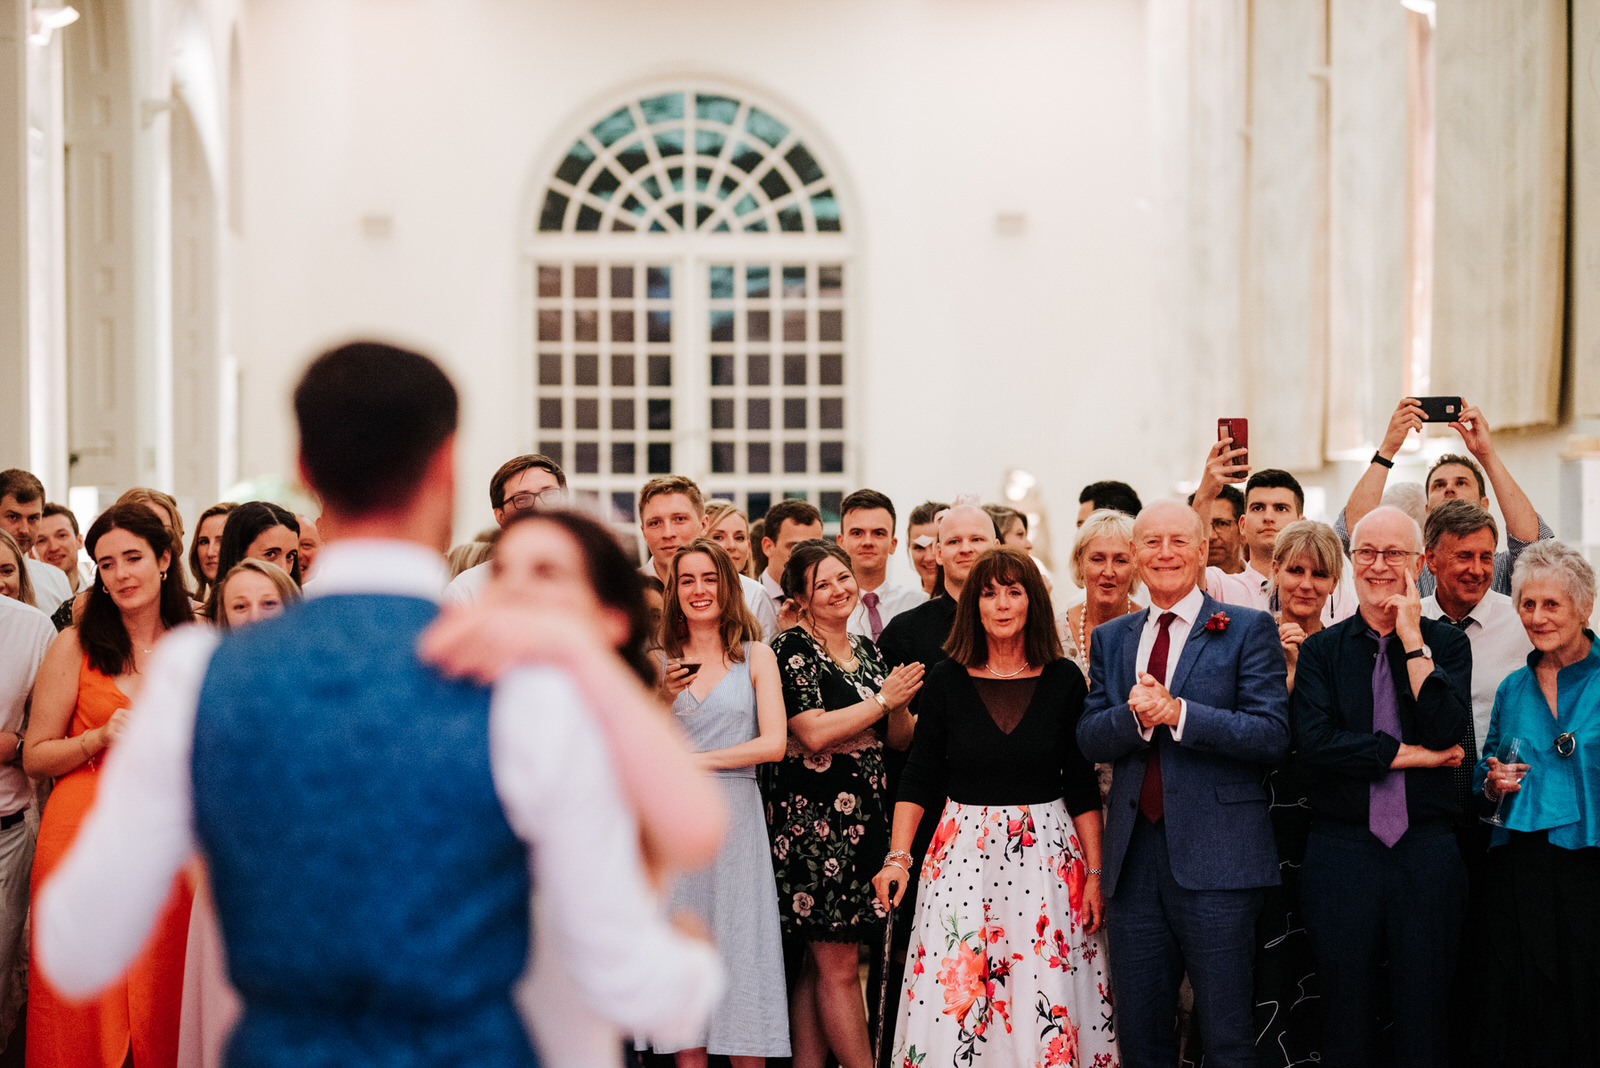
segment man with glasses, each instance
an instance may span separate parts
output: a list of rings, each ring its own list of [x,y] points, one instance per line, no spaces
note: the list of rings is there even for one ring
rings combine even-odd
[[[543,508],[559,507],[565,501],[567,484],[564,471],[554,460],[541,454],[524,454],[507,461],[495,472],[490,485],[491,508],[497,525],[503,527],[519,514]],[[464,571],[445,589],[444,600],[447,604],[471,604],[477,601],[489,582],[491,560]]]
[[[1351,535],[1358,612],[1306,639],[1298,659],[1291,716],[1295,744],[1304,768],[1312,823],[1301,878],[1302,905],[1319,979],[1324,1016],[1323,1065],[1358,1067],[1378,1063],[1379,992],[1387,990],[1387,1013],[1394,1021],[1394,1062],[1415,1068],[1449,1065],[1449,1000],[1467,904],[1466,872],[1453,829],[1460,806],[1451,770],[1462,763],[1471,725],[1470,694],[1472,652],[1466,635],[1447,623],[1424,617],[1417,583],[1424,547],[1421,528],[1401,510],[1383,505],[1366,514]]]

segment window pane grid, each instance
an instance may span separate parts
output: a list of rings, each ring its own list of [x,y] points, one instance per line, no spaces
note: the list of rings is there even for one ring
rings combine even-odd
[[[707,350],[709,451],[706,468],[743,503],[751,492],[772,497],[801,494],[815,501],[821,493],[843,490],[850,466],[846,442],[845,293],[843,265],[831,261],[727,259],[711,260],[703,275],[706,316],[698,328]]]
[[[651,473],[663,473],[673,467],[674,395],[672,372],[674,317],[672,266],[662,261],[536,262],[535,295],[537,366],[536,408],[537,448],[557,459],[567,471],[571,485],[595,503],[613,506],[632,495]]]

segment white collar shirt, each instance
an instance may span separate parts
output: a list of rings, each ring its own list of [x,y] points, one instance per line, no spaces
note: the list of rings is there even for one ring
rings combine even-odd
[[[47,650],[57,635],[49,617],[43,611],[12,598],[0,596],[0,731],[21,732],[35,678]],[[0,765],[0,816],[9,816],[26,806],[34,795],[33,784],[18,762]]]
[[[861,590],[863,599],[868,592],[877,594],[878,600],[877,608],[882,626],[886,627],[895,616],[928,600],[927,595],[920,589],[912,589],[885,582],[873,591]],[[846,632],[872,638],[867,607],[864,602],[859,602],[847,620]]]
[[[1471,644],[1472,658],[1471,698],[1475,739],[1480,745],[1487,736],[1497,689],[1506,677],[1526,664],[1527,657],[1533,648],[1513,603],[1507,595],[1490,589],[1466,616],[1469,621],[1463,629]],[[1444,615],[1435,594],[1422,599],[1422,614],[1427,618],[1456,623]]]
[[[1140,675],[1146,672],[1158,633],[1160,616],[1165,612],[1172,612],[1176,618],[1169,624],[1168,635],[1169,643],[1165,674],[1159,681],[1168,687],[1190,633],[1204,605],[1204,595],[1198,587],[1194,587],[1169,609],[1160,609],[1152,604],[1147,611],[1146,619],[1141,629],[1135,660]],[[1170,729],[1175,740],[1181,740],[1186,716],[1186,702],[1180,698],[1180,714],[1178,724]],[[1154,731],[1140,726],[1141,733],[1148,740]]]
[[[35,605],[48,616],[57,610],[61,604],[74,596],[67,575],[57,566],[30,558],[23,558],[34,588]]]

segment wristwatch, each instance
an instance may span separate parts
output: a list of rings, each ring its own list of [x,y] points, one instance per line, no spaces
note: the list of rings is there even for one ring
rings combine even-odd
[[[1418,659],[1433,659],[1431,649],[1428,645],[1424,644],[1415,650],[1406,653],[1404,657],[1404,661],[1410,661]]]

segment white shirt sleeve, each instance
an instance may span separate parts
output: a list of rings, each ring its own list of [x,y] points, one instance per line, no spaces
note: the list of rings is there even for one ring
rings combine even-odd
[[[765,589],[760,583],[741,577],[741,585],[747,605],[754,615],[762,634],[762,641],[769,644],[778,634],[778,617],[772,600]]]
[[[198,694],[219,637],[209,629],[191,625],[164,638],[145,670],[145,681],[130,709],[127,728],[106,755],[96,800],[65,859],[40,891],[34,918],[38,963],[64,995],[90,997],[120,976],[139,952],[171,891],[174,878],[195,852],[190,759]]]
[[[666,921],[646,880],[640,855],[637,823],[619,788],[602,737],[570,679],[555,668],[528,668],[507,675],[496,685],[490,720],[491,762],[495,783],[512,829],[529,845],[532,876],[554,928],[537,932],[539,945],[558,956],[581,1000],[621,1028],[669,1044],[693,1040],[722,992],[721,965],[711,945],[677,934]]]

